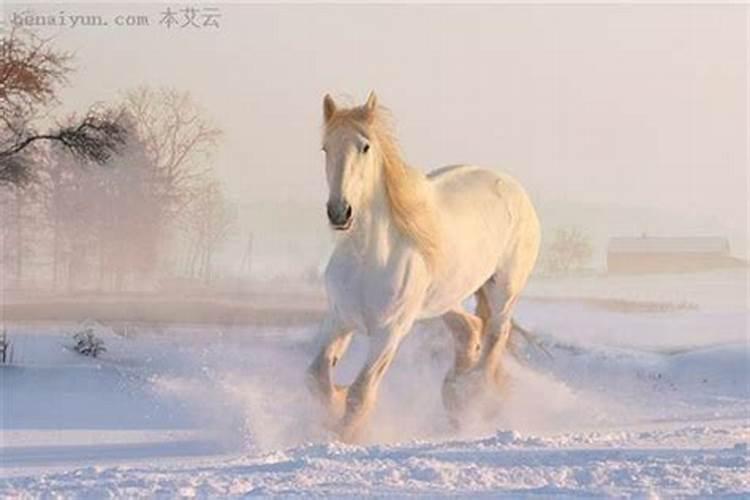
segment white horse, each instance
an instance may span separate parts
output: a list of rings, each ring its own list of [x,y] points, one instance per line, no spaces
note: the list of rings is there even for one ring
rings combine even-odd
[[[454,336],[456,346],[455,361],[443,382],[443,402],[453,416],[466,406],[462,402],[474,393],[469,387],[494,385],[500,377],[500,361],[511,333],[511,313],[535,263],[539,249],[540,229],[536,213],[526,193],[514,179],[476,166],[461,165],[441,168],[426,175],[404,164],[388,121],[387,111],[378,106],[375,94],[371,92],[364,106],[339,109],[329,95],[324,96],[324,131],[323,138],[329,194],[327,213],[332,228],[341,233],[324,275],[330,306],[321,332],[322,348],[308,370],[309,387],[324,402],[341,440],[356,440],[376,400],[379,385],[400,344],[416,320],[441,316]],[[370,355],[355,381],[348,387],[334,385],[332,370],[347,349],[354,331],[369,335]],[[477,299],[476,315],[465,310],[461,304],[474,293]]]

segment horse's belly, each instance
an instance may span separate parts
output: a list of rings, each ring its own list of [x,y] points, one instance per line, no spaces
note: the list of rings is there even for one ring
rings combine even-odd
[[[498,238],[485,233],[483,237],[465,238],[454,241],[444,256],[444,260],[439,268],[433,276],[431,284],[425,296],[425,302],[423,308],[423,317],[433,317],[441,315],[459,305],[481,287],[497,270],[498,260],[502,245]]]
[[[426,294],[421,317],[426,318],[439,316],[458,306],[480,288],[492,275],[496,268],[496,261],[491,258],[485,259],[458,266],[452,269],[452,272],[441,275],[435,276],[431,285]]]

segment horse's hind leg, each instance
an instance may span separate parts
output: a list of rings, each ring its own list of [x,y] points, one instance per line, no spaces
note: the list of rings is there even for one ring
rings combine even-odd
[[[502,367],[502,356],[507,348],[512,328],[511,318],[520,290],[516,290],[509,281],[502,279],[502,275],[495,275],[482,287],[481,292],[485,299],[482,305],[486,308],[482,313],[485,324],[483,338],[484,342],[481,359],[477,362],[477,370],[481,371],[486,382],[496,385],[501,386],[504,378]]]
[[[456,418],[462,407],[464,391],[458,381],[460,376],[472,369],[480,359],[482,343],[482,331],[483,323],[480,317],[471,314],[459,307],[443,315],[442,318],[453,335],[455,346],[455,357],[454,364],[445,376],[442,388],[442,396],[443,404],[454,423]]]
[[[465,370],[456,370],[455,366],[446,378],[443,388],[443,398],[453,423],[457,424],[460,416],[467,411],[473,412],[478,409],[477,403],[481,405],[493,398],[503,386],[505,379],[502,367],[502,356],[506,349],[511,331],[511,317],[518,295],[500,275],[494,275],[477,292],[477,314],[475,324],[482,325],[481,334],[473,336],[480,339],[480,348],[472,354],[470,362]]]
[[[323,342],[317,355],[307,370],[308,388],[324,405],[332,422],[337,421],[343,414],[345,410],[347,391],[347,387],[335,385],[333,381],[333,369],[344,354],[350,343],[353,331],[337,326],[336,322],[330,319],[326,319],[323,325],[322,338]]]
[[[512,328],[511,320],[516,303],[528,278],[529,271],[523,266],[511,266],[514,272],[507,274],[498,272],[482,286],[481,291],[485,299],[483,306],[485,310],[483,318],[485,322],[484,333],[484,344],[481,358],[477,365],[476,371],[480,371],[485,380],[503,389],[506,379],[502,364],[502,357],[508,347]]]

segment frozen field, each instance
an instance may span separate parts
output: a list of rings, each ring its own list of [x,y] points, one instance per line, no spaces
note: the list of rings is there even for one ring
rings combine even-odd
[[[188,326],[134,329],[126,338],[101,325],[96,327],[108,350],[99,359],[83,358],[70,350],[75,324],[10,324],[7,329],[14,348],[14,364],[0,369],[0,497],[201,497],[294,494],[326,496],[392,495],[525,496],[616,496],[659,497],[720,495],[739,498],[750,495],[750,355],[748,351],[748,275],[737,271],[693,276],[648,278],[591,278],[533,283],[517,312],[518,322],[535,332],[551,357],[519,340],[522,362],[508,361],[513,380],[506,400],[495,421],[469,422],[459,434],[450,430],[438,396],[452,350],[451,341],[438,322],[424,323],[407,339],[384,383],[366,444],[339,444],[318,425],[317,409],[304,390],[303,373],[311,355],[315,326],[278,328]],[[341,381],[351,380],[365,354],[366,341],[359,339],[341,366]]]

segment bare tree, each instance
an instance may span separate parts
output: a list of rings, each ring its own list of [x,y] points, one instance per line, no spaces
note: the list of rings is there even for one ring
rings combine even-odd
[[[65,277],[70,290],[75,286],[73,278],[101,289],[123,290],[127,278],[131,276],[143,277],[151,274],[155,266],[161,221],[159,203],[153,190],[152,174],[154,170],[145,153],[145,149],[134,133],[129,133],[131,138],[127,148],[110,160],[112,168],[97,169],[69,168],[69,163],[76,160],[63,146],[52,147],[50,167],[42,172],[46,174],[44,185],[48,188],[46,216],[51,228],[52,282],[56,288],[60,277]]]
[[[0,238],[2,242],[0,253],[2,260],[0,272],[9,278],[5,283],[14,287],[25,286],[29,279],[34,277],[33,272],[37,266],[30,265],[36,259],[42,258],[44,253],[40,251],[39,244],[44,242],[45,221],[40,216],[43,212],[45,191],[43,185],[37,182],[22,185],[11,184],[0,190]],[[36,171],[46,169],[48,162],[46,152],[42,149],[26,152],[27,159],[33,163]]]
[[[48,40],[42,39],[29,32],[13,27],[8,35],[0,40],[0,118],[6,127],[19,135],[22,131],[16,128],[19,119],[33,117],[38,107],[50,105],[55,99],[57,88],[66,81],[67,74],[71,71],[70,63],[72,58],[71,54],[52,48]]]
[[[154,89],[143,86],[126,93],[124,105],[133,118],[138,135],[145,145],[148,156],[156,170],[155,180],[161,197],[167,206],[169,214],[173,216],[183,209],[193,196],[201,187],[210,172],[206,159],[214,152],[221,131],[210,123],[188,92],[181,92],[172,88],[164,88]]]
[[[42,39],[27,31],[14,27],[8,35],[0,39],[0,185],[21,185],[31,179],[32,162],[27,155],[32,146],[41,141],[58,142],[82,160],[104,164],[117,149],[125,143],[125,129],[118,121],[118,114],[93,108],[81,119],[74,123],[45,132],[40,132],[34,128],[34,121],[55,102],[58,87],[67,81],[67,76],[71,71],[71,54],[52,48],[49,39]]]
[[[548,272],[555,273],[566,273],[572,270],[583,268],[590,260],[593,254],[593,247],[588,236],[577,227],[557,228],[553,239],[544,252],[544,266]]]
[[[190,277],[203,279],[206,283],[211,280],[213,273],[213,259],[216,252],[229,236],[237,217],[236,210],[228,203],[223,194],[220,185],[215,181],[208,181],[202,188],[185,213],[183,229],[184,228],[188,242],[188,250],[186,262],[186,272]]]
[[[154,272],[159,246],[172,243],[170,230],[185,222],[184,214],[193,200],[204,200],[203,192],[212,169],[208,159],[215,149],[220,131],[210,123],[188,93],[166,88],[155,90],[143,87],[127,92],[119,110],[96,105],[83,115],[71,116],[51,127],[40,126],[50,120],[50,112],[57,103],[57,93],[71,72],[71,55],[54,47],[49,39],[42,39],[22,28],[15,28],[0,41],[0,187],[0,230],[3,236],[2,244],[3,272],[11,270],[19,283],[23,277],[31,247],[50,257],[52,281],[56,287],[62,278],[73,288],[73,278],[86,282],[97,281],[101,287],[121,288],[126,278],[136,273]],[[214,218],[208,231],[201,236],[200,270],[203,275],[209,275],[213,253],[222,236],[211,232],[224,225],[221,219]],[[89,169],[86,164],[108,164],[117,168]]]
[[[89,160],[101,164],[106,163],[117,150],[117,148],[125,144],[125,129],[118,121],[117,114],[110,111],[99,112],[96,108],[92,108],[83,119],[73,125],[60,128],[54,132],[28,135],[11,146],[0,152],[0,163],[5,159],[11,160],[34,142],[43,140],[58,141],[75,156],[82,160]]]

